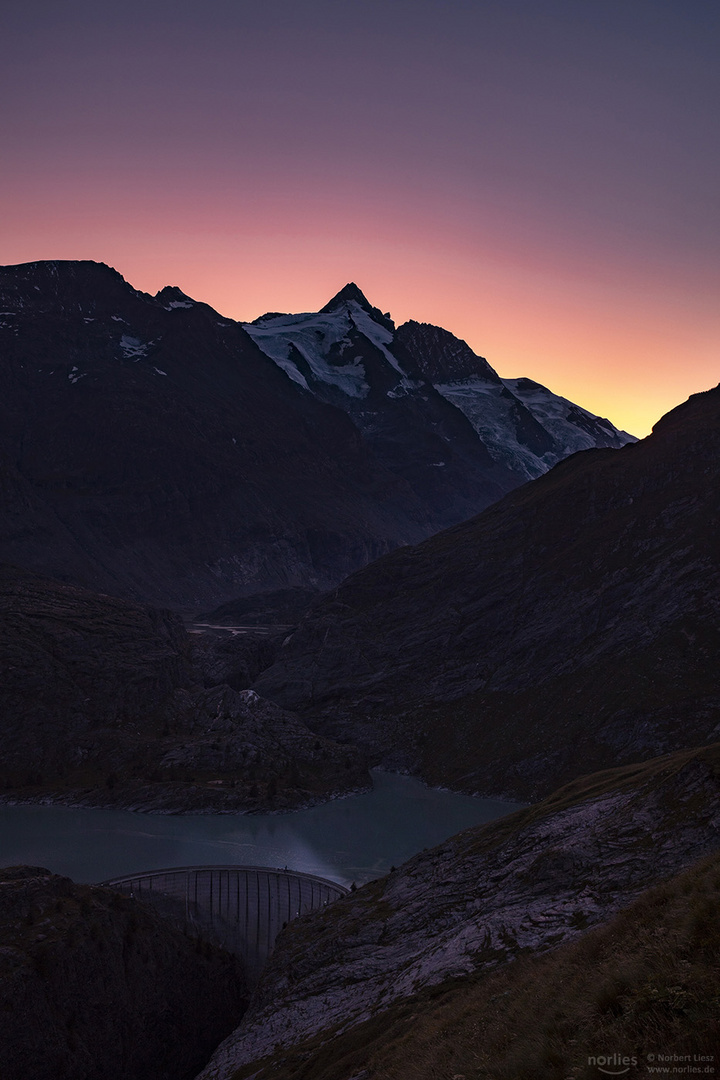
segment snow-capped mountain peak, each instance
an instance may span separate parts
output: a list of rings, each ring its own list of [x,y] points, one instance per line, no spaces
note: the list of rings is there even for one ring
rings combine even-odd
[[[351,303],[359,307],[376,322],[392,332],[396,328],[388,312],[384,314],[379,308],[372,306],[362,291],[353,281],[346,285],[321,309],[321,313],[328,313],[339,309]]]
[[[428,425],[436,429],[448,420],[429,415],[438,409],[438,396],[460,413],[489,457],[524,481],[536,477],[573,452],[594,447],[620,447],[634,438],[610,423],[529,379],[501,379],[485,358],[476,354],[467,343],[443,328],[410,320],[396,329],[391,317],[372,305],[353,281],[338,292],[318,313],[265,315],[244,327],[260,348],[295,382],[316,396],[343,408],[360,428],[372,432],[389,424],[388,402],[407,398],[406,407],[428,414]],[[392,423],[399,423],[397,408],[392,408]]]
[[[340,392],[351,398],[362,398],[367,395],[368,387],[361,358],[354,353],[350,336],[354,325],[350,309],[351,305],[361,311],[357,303],[352,301],[329,311],[325,309],[318,313],[284,314],[269,314],[243,327],[256,343],[294,382],[315,393],[322,387]]]

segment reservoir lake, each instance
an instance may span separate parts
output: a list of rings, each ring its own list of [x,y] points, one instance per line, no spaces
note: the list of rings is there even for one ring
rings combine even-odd
[[[136,872],[180,866],[237,863],[286,868],[327,877],[346,885],[364,883],[383,874],[425,848],[432,847],[465,828],[495,819],[518,809],[521,804],[482,799],[430,788],[415,778],[373,770],[373,790],[286,814],[231,815],[150,815],[124,811],[30,805],[0,806],[0,866],[23,864],[43,867],[79,882],[95,882]]]

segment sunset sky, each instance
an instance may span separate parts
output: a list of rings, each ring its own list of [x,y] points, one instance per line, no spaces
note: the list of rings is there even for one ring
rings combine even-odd
[[[0,264],[46,259],[93,259],[111,264],[135,287],[151,292],[171,283],[234,318],[249,320],[266,311],[315,311],[350,279],[392,317],[438,323],[464,338],[503,375],[532,377],[637,435],[644,435],[664,411],[719,382],[720,4],[717,0],[243,0],[5,0],[0,9]]]

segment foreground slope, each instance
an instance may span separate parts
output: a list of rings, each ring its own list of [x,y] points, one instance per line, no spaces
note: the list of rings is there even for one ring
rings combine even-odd
[[[275,1075],[317,1079],[331,1062],[339,1067],[327,1076],[353,1076],[369,1064],[371,1040],[401,1019],[403,1033],[410,1030],[409,1018],[428,1011],[429,995],[480,980],[527,955],[537,956],[581,937],[587,929],[607,921],[648,888],[720,849],[720,743],[705,749],[681,752],[640,765],[588,776],[556,792],[548,800],[488,825],[469,829],[428,852],[421,853],[393,873],[352,893],[324,912],[295,921],[281,937],[260,986],[238,1031],[228,1038],[203,1073],[204,1080]],[[616,987],[614,1000],[607,990],[610,1009],[623,991]],[[608,982],[614,965],[606,963]],[[499,1011],[515,1003],[500,1003]]]
[[[720,856],[715,854],[646,892],[607,923],[548,953],[519,957],[515,963],[488,974],[452,980],[402,1000],[330,1038],[323,1032],[232,1072],[233,1080],[346,1080],[434,1080],[445,1076],[490,1080],[596,1080],[613,1073],[627,1076],[712,1075],[720,1058],[720,1032],[717,1021],[717,988],[720,981],[720,913],[715,899],[720,888]]]
[[[172,922],[109,889],[79,885],[41,868],[24,866],[0,869],[0,1074],[4,1080],[189,1080],[202,1066],[219,1039],[236,1025],[248,1000],[244,976],[237,959],[211,944],[193,940]]]
[[[379,761],[398,762],[430,779],[470,790],[534,798],[581,773],[713,739],[720,726],[720,546],[720,387],[694,397],[664,417],[645,441],[619,449],[578,453],[465,524],[383,558],[354,575],[316,605],[256,686],[259,692],[308,716],[316,729],[362,740]]]

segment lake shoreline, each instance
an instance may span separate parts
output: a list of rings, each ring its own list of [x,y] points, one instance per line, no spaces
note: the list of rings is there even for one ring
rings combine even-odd
[[[376,878],[420,852],[473,825],[481,824],[517,810],[519,804],[433,790],[416,778],[373,769],[373,788],[289,813],[186,814],[148,814],[124,809],[76,806],[30,802],[0,803],[0,828],[2,863],[44,866],[79,881],[95,882],[143,870],[173,866],[228,864],[284,866],[336,880],[348,886]]]
[[[192,815],[228,816],[289,815],[320,805],[372,791],[372,782],[366,785],[320,794],[295,802],[288,800],[286,805],[274,807],[266,804],[248,807],[229,804],[222,806],[193,804],[185,800],[174,805],[157,806],[137,804],[133,799],[116,799],[104,801],[97,799],[97,790],[89,791],[86,798],[75,797],[72,792],[64,793],[47,792],[33,796],[14,797],[7,793],[0,794],[0,806],[55,806],[86,810],[114,810],[152,816],[181,816]],[[152,794],[158,796],[157,785],[153,785]]]

